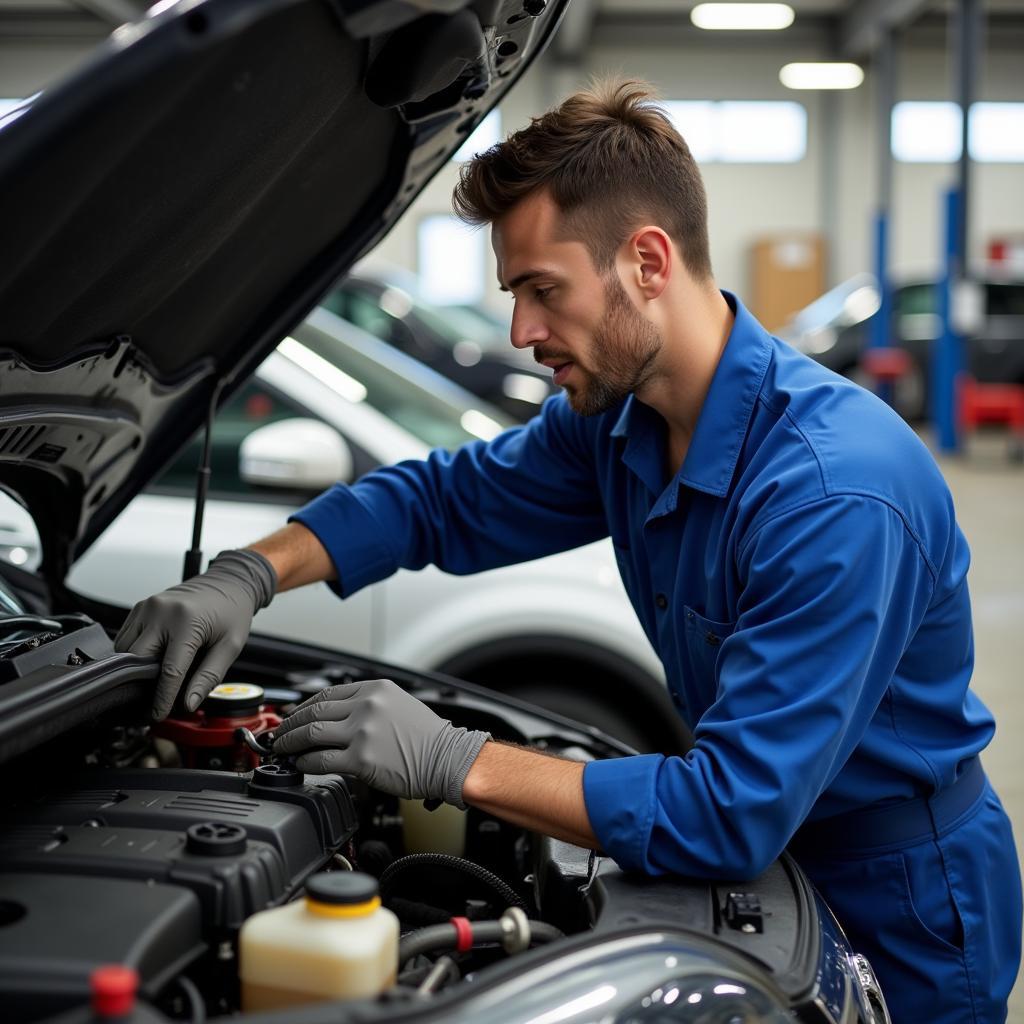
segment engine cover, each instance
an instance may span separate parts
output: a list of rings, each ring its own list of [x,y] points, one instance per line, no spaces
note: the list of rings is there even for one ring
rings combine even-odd
[[[216,943],[233,937],[243,920],[253,912],[282,903],[355,834],[357,818],[347,786],[339,777],[319,777],[311,784],[287,785],[287,780],[258,768],[252,777],[215,772],[131,769],[82,771],[72,787],[11,811],[0,841],[0,998],[15,1020],[31,1020],[87,1000],[89,973],[98,965],[115,961],[136,968],[142,979],[142,993],[152,998],[168,980]]]

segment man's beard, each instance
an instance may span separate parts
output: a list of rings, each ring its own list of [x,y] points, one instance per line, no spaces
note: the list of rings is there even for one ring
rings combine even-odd
[[[591,367],[586,370],[577,363],[575,369],[584,376],[584,384],[564,386],[573,411],[584,416],[593,416],[612,409],[649,379],[653,370],[653,364],[662,346],[661,333],[637,311],[617,277],[611,272],[605,280],[605,314],[593,337],[589,360]]]

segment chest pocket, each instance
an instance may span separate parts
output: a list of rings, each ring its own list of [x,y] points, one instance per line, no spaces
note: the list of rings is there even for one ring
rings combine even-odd
[[[716,621],[704,617],[689,607],[684,607],[685,623],[685,634],[690,675],[686,682],[687,695],[691,711],[697,718],[714,702],[717,690],[716,668],[723,641],[735,631],[735,624]]]

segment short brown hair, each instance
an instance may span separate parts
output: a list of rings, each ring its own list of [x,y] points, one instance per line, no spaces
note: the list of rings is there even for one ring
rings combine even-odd
[[[598,271],[612,268],[617,250],[632,230],[650,221],[664,228],[680,249],[684,263],[695,280],[704,281],[711,277],[705,192],[700,173],[686,143],[663,111],[652,103],[653,89],[644,82],[607,80],[593,83],[590,90],[579,92],[463,166],[452,203],[459,218],[471,224],[494,223],[529,193],[546,188],[566,220],[568,234],[586,244]]]

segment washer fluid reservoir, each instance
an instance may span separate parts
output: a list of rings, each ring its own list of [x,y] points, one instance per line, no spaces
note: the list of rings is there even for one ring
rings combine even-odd
[[[376,878],[355,871],[314,874],[307,882],[305,899],[254,914],[244,922],[238,939],[243,1010],[247,1012],[282,1008],[306,1003],[378,995],[395,982],[398,964],[399,921],[394,914],[381,906]]]

